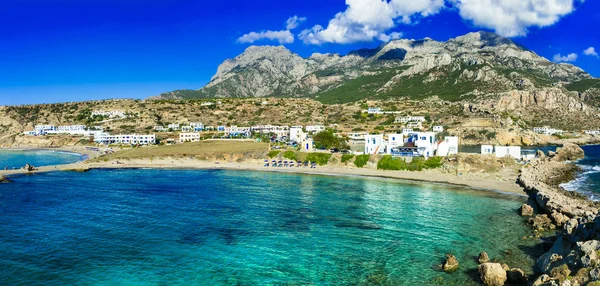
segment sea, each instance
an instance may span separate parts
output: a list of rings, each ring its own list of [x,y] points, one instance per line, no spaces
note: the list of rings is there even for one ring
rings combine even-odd
[[[32,165],[36,167],[75,163],[76,162],[85,159],[85,156],[77,153],[55,150],[0,150],[0,169],[15,169],[21,168],[28,164]]]
[[[378,178],[290,174],[251,171],[134,169],[130,170],[92,170],[86,173],[58,172],[11,176],[12,183],[0,185],[0,284],[5,285],[479,285],[475,259],[480,251],[487,251],[490,257],[531,272],[532,257],[540,254],[536,241],[522,238],[533,235],[516,211],[527,198],[440,184],[420,183]],[[447,252],[459,258],[460,269],[448,275],[440,270],[440,264]]]
[[[578,171],[576,180],[560,185],[566,190],[579,192],[585,194],[591,199],[596,201],[600,201],[600,145],[590,145],[588,146],[582,146],[585,152],[585,158],[576,162],[580,170]]]

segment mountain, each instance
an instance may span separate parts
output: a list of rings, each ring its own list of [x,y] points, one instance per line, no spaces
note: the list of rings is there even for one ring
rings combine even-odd
[[[282,46],[252,46],[234,59],[228,59],[220,65],[209,83],[199,90],[179,90],[162,94],[152,99],[231,98],[252,97],[311,97],[324,103],[346,103],[366,98],[379,99],[403,97],[421,99],[436,96],[440,99],[448,101],[471,101],[486,95],[514,91],[533,91],[549,88],[558,88],[567,91],[587,92],[581,88],[596,86],[599,82],[581,69],[573,65],[553,63],[507,38],[488,32],[474,32],[441,43],[427,38],[422,40],[395,40],[373,49],[362,49],[345,55],[316,53],[308,58],[303,58]],[[590,97],[597,97],[598,93],[594,92]]]

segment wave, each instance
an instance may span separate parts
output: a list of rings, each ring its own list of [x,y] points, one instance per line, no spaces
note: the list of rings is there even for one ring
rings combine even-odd
[[[591,179],[590,176],[594,174],[600,173],[600,166],[582,165],[577,165],[582,171],[575,179],[566,183],[560,184],[560,188],[561,187],[567,191],[578,192],[587,196],[594,201],[600,201],[600,195],[593,191],[598,183],[594,183]]]

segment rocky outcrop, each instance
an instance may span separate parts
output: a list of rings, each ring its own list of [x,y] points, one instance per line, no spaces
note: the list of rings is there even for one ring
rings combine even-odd
[[[527,277],[525,273],[522,269],[516,268],[512,268],[514,269],[510,269],[507,273],[507,281],[510,283],[519,285],[523,285],[527,283]]]
[[[567,162],[583,158],[583,151],[579,146],[568,144],[548,157],[535,160],[530,166],[522,169],[518,180],[536,202],[543,213],[530,220],[531,225],[537,229],[551,229],[558,227],[559,231],[551,248],[538,259],[535,266],[535,272],[542,274],[532,285],[582,285],[590,281],[595,281],[594,276],[597,272],[600,280],[600,262],[599,258],[600,242],[600,217],[597,204],[579,195],[562,190],[556,185],[561,182],[556,177],[564,179],[561,173],[570,170],[567,166],[572,166]]]
[[[11,181],[5,177],[4,176],[0,176],[0,183],[10,183]]]
[[[527,204],[523,204],[519,210],[521,216],[527,216],[529,217],[534,215],[534,208]]]
[[[488,254],[485,252],[481,252],[478,257],[478,263],[481,264],[486,263],[490,261]]]
[[[485,263],[478,266],[478,269],[480,276],[481,281],[486,285],[491,286],[500,286],[504,285],[507,280],[507,272],[503,269],[501,264],[497,263]]]
[[[442,266],[443,270],[448,273],[453,272],[457,270],[459,266],[459,263],[455,256],[451,254],[446,254],[445,260]]]

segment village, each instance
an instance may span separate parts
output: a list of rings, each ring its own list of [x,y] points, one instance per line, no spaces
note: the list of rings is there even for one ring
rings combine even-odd
[[[169,145],[208,140],[243,140],[269,143],[272,149],[292,148],[302,152],[340,152],[358,155],[386,155],[403,158],[424,157],[445,157],[459,154],[462,138],[446,131],[443,125],[432,125],[427,128],[423,127],[428,121],[426,116],[401,116],[399,111],[386,111],[376,107],[371,107],[361,112],[368,114],[391,114],[396,115],[394,123],[402,127],[395,132],[337,132],[339,126],[335,124],[327,126],[323,125],[290,126],[270,125],[240,126],[217,126],[205,125],[200,122],[174,123],[152,127],[154,134],[111,134],[100,126],[72,125],[66,126],[36,125],[34,130],[23,132],[27,136],[40,136],[67,135],[85,138],[99,146],[130,146]],[[521,146],[504,146],[483,144],[480,153],[486,155],[494,155],[499,158],[509,157],[526,163],[535,157],[535,153],[530,150],[521,150]],[[314,136],[322,132],[329,132],[346,143],[345,148],[335,148],[315,142]],[[101,117],[107,120],[117,120],[127,118],[128,113],[120,110],[104,111],[91,111],[91,117]],[[546,126],[533,128],[533,132],[539,134],[561,136],[565,131]],[[589,135],[600,135],[600,130],[586,130],[582,132]]]

